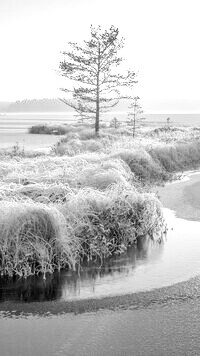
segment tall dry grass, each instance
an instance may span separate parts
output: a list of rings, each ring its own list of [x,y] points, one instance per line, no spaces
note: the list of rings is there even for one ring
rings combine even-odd
[[[36,274],[42,273],[45,279],[46,273],[52,273],[56,270],[67,267],[73,267],[75,263],[73,257],[70,238],[67,234],[65,219],[57,209],[40,204],[8,201],[0,201],[0,269],[1,275],[25,277]]]
[[[116,184],[103,192],[89,188],[81,189],[77,192],[73,192],[69,195],[66,203],[59,208],[63,215],[64,215],[73,235],[72,239],[78,243],[79,257],[80,263],[83,261],[99,260],[100,262],[104,259],[114,254],[119,254],[127,251],[128,247],[136,243],[138,238],[147,235],[154,240],[158,240],[162,239],[163,229],[164,223],[162,214],[161,205],[157,198],[152,194],[140,194],[130,186],[125,186],[120,184]]]
[[[112,158],[118,158],[124,161],[130,168],[130,169],[135,175],[138,179],[144,182],[147,182],[164,181],[168,178],[168,174],[167,173],[151,156],[146,150],[141,148],[142,149],[132,149],[134,150],[128,149],[122,149],[111,155]]]
[[[155,162],[161,166],[165,171],[170,172],[176,172],[199,167],[200,163],[200,143],[199,139],[187,144],[182,143],[174,145],[169,144],[162,147],[155,147],[149,150],[149,153]]]

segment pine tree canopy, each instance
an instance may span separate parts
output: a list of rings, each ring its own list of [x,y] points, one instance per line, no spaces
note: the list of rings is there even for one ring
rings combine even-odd
[[[76,111],[78,115],[84,118],[92,118],[95,122],[95,131],[97,136],[99,133],[99,127],[100,113],[106,112],[118,104],[120,99],[126,99],[130,98],[125,89],[131,89],[136,82],[136,75],[134,71],[129,70],[124,74],[118,70],[124,59],[117,54],[124,46],[124,38],[119,38],[119,31],[117,27],[112,26],[107,30],[102,30],[100,26],[96,27],[90,26],[91,38],[87,42],[86,40],[81,44],[73,42],[68,43],[69,50],[63,53],[64,59],[60,63],[60,74],[67,78],[67,88],[60,89],[66,93],[66,97],[61,100]]]

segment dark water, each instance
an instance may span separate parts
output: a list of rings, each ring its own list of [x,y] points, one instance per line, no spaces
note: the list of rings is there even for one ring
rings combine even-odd
[[[59,300],[67,300],[91,297],[102,295],[109,295],[112,290],[112,286],[120,287],[120,282],[125,279],[129,279],[132,274],[134,274],[136,269],[143,265],[147,264],[153,259],[159,258],[162,253],[163,248],[163,244],[157,243],[153,243],[149,240],[143,239],[135,246],[130,249],[127,254],[112,257],[101,266],[93,265],[83,267],[78,271],[62,271],[47,276],[45,281],[42,276],[30,277],[26,279],[12,278],[0,278],[0,302],[7,301],[21,301],[25,302]],[[125,288],[123,292],[127,292]]]
[[[160,244],[147,239],[142,241],[136,246],[128,251],[128,254],[112,258],[101,267],[97,266],[92,266],[84,267],[80,272],[66,271],[48,276],[45,282],[42,277],[27,278],[27,280],[19,279],[14,280],[4,279],[0,279],[0,301],[20,301],[24,302],[58,300],[74,300],[127,294],[140,291],[147,291],[152,289],[171,285],[175,283],[184,281],[197,275],[200,271],[200,222],[196,221],[189,221],[175,218],[174,213],[166,209],[165,212],[165,217],[168,224],[168,229],[167,239]]]

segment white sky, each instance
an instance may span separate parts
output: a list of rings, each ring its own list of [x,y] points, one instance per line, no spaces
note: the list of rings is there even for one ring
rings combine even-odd
[[[85,39],[89,39],[90,25],[101,25],[106,28],[112,25],[119,27],[120,35],[125,37],[125,54],[128,66],[138,72],[138,83],[135,87],[134,95],[139,95],[145,112],[200,112],[200,0],[0,0],[0,101],[21,100],[27,98],[58,97],[62,95],[58,88],[63,86],[63,79],[56,74],[62,57],[60,52],[66,49],[67,41],[81,41]]]

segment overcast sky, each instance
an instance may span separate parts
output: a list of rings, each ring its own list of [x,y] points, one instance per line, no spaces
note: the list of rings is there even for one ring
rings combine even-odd
[[[68,41],[81,41],[85,39],[89,39],[90,25],[101,25],[106,28],[114,25],[118,27],[121,35],[126,38],[124,54],[127,59],[127,66],[138,72],[138,83],[135,87],[134,95],[139,95],[145,112],[166,112],[170,113],[183,112],[200,112],[200,0],[0,0],[0,101],[6,101],[19,100],[27,98],[59,97],[61,94],[58,88],[64,85],[56,72],[59,66],[59,62],[62,58],[60,52],[64,50]]]

